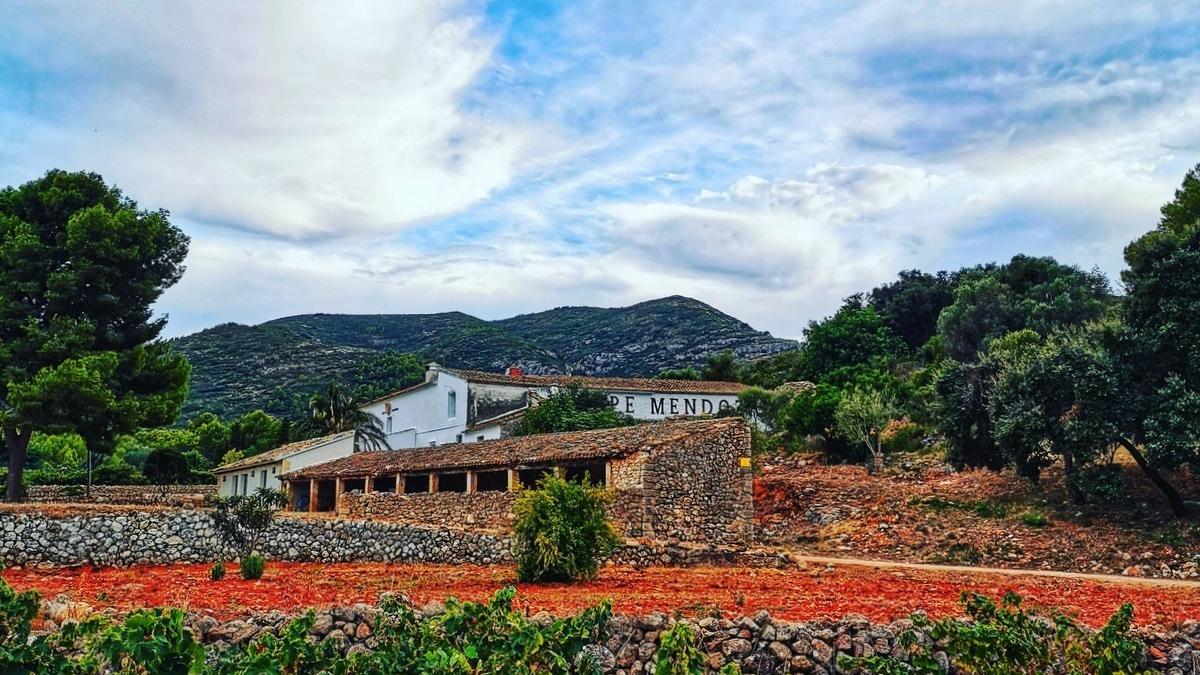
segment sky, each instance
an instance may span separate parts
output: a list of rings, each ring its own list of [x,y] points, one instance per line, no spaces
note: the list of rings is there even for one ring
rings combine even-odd
[[[779,337],[799,337],[808,322],[833,312],[845,296],[890,280],[902,269],[937,271],[1025,254],[1046,255],[1119,278],[1123,245],[1151,227],[1187,170],[1200,162],[1200,3],[875,0],[857,3],[656,1],[510,2],[21,2],[0,3],[0,185],[18,185],[52,168],[97,171],[146,208],[164,208],[191,239],[186,274],[156,305],[174,336],[230,321],[253,323],[300,313],[397,313],[463,311],[489,320],[564,305],[621,306],[674,293],[695,297]]]

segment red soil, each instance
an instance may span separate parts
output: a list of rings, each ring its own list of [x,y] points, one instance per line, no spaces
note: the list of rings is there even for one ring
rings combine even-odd
[[[611,597],[616,612],[631,614],[680,611],[689,615],[720,609],[727,617],[765,611],[786,620],[807,620],[861,614],[874,621],[891,621],[921,609],[937,617],[959,614],[961,589],[997,597],[1010,589],[1022,595],[1027,607],[1058,609],[1088,625],[1099,626],[1124,602],[1133,602],[1138,624],[1172,625],[1187,619],[1200,619],[1200,584],[1152,585],[1090,579],[1002,575],[992,573],[837,566],[779,570],[748,568],[604,568],[598,580],[579,584],[519,584],[518,602],[529,611],[572,612]],[[376,601],[382,591],[400,591],[419,603],[452,596],[472,600],[484,599],[502,585],[516,583],[510,567],[428,565],[269,563],[264,579],[252,583],[236,578],[236,568],[221,582],[210,581],[207,565],[144,566],[124,569],[6,570],[1,575],[18,590],[35,589],[50,598],[62,593],[100,609],[111,606],[121,611],[150,606],[175,606],[228,618],[253,610],[278,609],[291,612],[301,608]]]

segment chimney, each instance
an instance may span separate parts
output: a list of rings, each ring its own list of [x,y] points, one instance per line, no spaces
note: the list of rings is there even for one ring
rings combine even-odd
[[[519,379],[523,377],[523,369],[519,366],[509,366],[506,371],[508,377],[514,379]]]
[[[435,362],[431,362],[426,365],[425,380],[427,383],[435,380],[440,369],[440,365]]]

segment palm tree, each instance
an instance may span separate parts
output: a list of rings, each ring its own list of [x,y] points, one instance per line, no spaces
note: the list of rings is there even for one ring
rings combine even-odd
[[[335,384],[329,383],[324,391],[315,393],[311,398],[309,404],[310,416],[306,424],[315,431],[324,434],[334,434],[349,431],[354,431],[354,451],[387,449],[391,450],[381,420],[375,415],[359,408],[364,403],[351,395],[345,393]]]

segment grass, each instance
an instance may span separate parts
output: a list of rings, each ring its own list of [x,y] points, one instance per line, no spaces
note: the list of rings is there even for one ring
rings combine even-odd
[[[1027,526],[1040,528],[1049,525],[1049,518],[1044,514],[1038,511],[1029,511],[1021,515],[1021,521]]]
[[[1002,519],[1008,516],[1008,506],[995,500],[973,501],[957,501],[934,495],[925,497],[914,497],[909,501],[910,505],[917,505],[924,506],[935,512],[941,513],[952,509],[970,511],[983,518]]]

